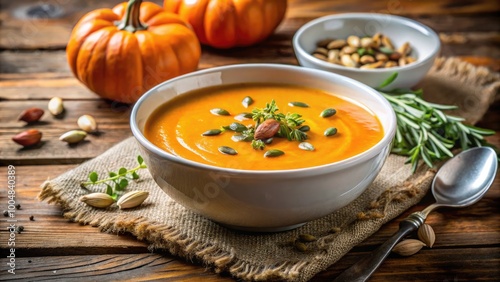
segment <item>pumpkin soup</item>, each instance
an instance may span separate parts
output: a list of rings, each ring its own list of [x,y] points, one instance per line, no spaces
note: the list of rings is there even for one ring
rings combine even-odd
[[[281,84],[236,84],[232,85],[204,88],[177,97],[159,107],[150,117],[146,123],[144,133],[147,139],[160,148],[180,157],[202,163],[227,168],[251,170],[270,170],[293,169],[317,166],[339,161],[356,155],[368,149],[381,140],[383,136],[383,129],[377,117],[364,107],[348,99],[313,88]]]

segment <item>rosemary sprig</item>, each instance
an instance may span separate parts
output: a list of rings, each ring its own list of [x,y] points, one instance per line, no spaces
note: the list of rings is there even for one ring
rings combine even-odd
[[[412,164],[412,171],[415,172],[421,160],[426,163],[429,167],[433,167],[433,163],[453,157],[452,149],[459,148],[463,150],[473,147],[478,147],[488,145],[483,136],[494,135],[495,131],[464,124],[462,118],[446,114],[442,111],[457,109],[457,106],[431,103],[422,99],[423,90],[415,90],[397,89],[389,91],[379,90],[391,83],[397,78],[397,73],[394,73],[377,89],[389,102],[396,113],[397,123],[396,135],[393,141],[392,153],[408,156],[407,163]]]
[[[105,184],[106,188],[105,193],[111,196],[115,201],[117,197],[117,191],[123,191],[128,185],[130,180],[136,180],[140,178],[139,174],[137,172],[138,170],[148,168],[144,162],[143,158],[139,155],[137,158],[138,166],[131,169],[129,169],[122,167],[116,172],[109,172],[109,177],[104,179],[98,179],[98,174],[94,171],[90,172],[88,177],[89,181],[81,183],[81,187],[85,188],[89,185]]]

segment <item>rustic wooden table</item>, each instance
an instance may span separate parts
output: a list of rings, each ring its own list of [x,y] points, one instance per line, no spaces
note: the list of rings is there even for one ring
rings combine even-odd
[[[22,206],[15,214],[18,225],[24,225],[24,232],[15,236],[15,275],[8,273],[9,238],[7,218],[1,220],[0,241],[1,250],[0,280],[48,280],[52,281],[89,280],[179,280],[232,281],[228,274],[216,275],[196,262],[187,262],[168,254],[151,253],[144,244],[128,235],[110,235],[99,232],[97,228],[70,223],[61,216],[61,209],[35,199],[41,183],[48,178],[52,178],[103,152],[119,141],[131,135],[128,123],[130,107],[101,100],[78,82],[71,74],[66,63],[65,48],[72,27],[83,14],[98,7],[112,7],[118,0],[85,1],[50,0],[38,1],[22,0],[14,1],[0,0],[0,201],[0,210],[7,209],[7,165],[15,166],[16,186],[16,202]],[[375,1],[322,1],[290,0],[287,17],[274,35],[262,44],[253,47],[222,51],[204,48],[200,68],[237,63],[266,62],[297,64],[291,46],[291,37],[301,25],[314,18],[332,13],[353,12],[376,12],[397,14],[419,20],[439,32],[443,41],[442,56],[458,56],[472,63],[485,66],[495,71],[500,71],[500,28],[498,19],[500,2],[488,0],[468,1],[395,0]],[[428,221],[435,229],[437,238],[435,248],[423,250],[416,255],[406,258],[391,255],[369,281],[451,281],[498,280],[500,276],[500,180],[498,176],[491,189],[479,203],[464,209],[440,209],[429,216]],[[432,196],[427,196],[422,202],[382,228],[374,235],[352,250],[336,264],[316,276],[313,281],[328,281],[376,247],[396,231],[400,220],[432,202]],[[57,140],[61,133],[76,127],[75,119],[84,114],[91,114],[95,116],[103,133],[99,136],[90,136],[86,142],[73,147],[67,146]],[[19,113],[26,108],[35,106],[45,108],[49,99],[55,96],[65,99],[66,115],[61,119],[55,119],[46,112],[39,124],[28,126],[16,120]],[[39,127],[44,133],[42,145],[31,149],[22,149],[10,140],[13,135],[27,128]],[[500,147],[500,103],[497,101],[478,125],[499,131],[487,139],[491,143]],[[35,221],[28,220],[32,214]]]

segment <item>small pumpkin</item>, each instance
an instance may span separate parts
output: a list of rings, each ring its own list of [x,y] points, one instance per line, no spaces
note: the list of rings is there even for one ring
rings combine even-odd
[[[196,70],[201,56],[201,47],[196,35],[189,25],[176,14],[167,12],[161,7],[153,3],[139,0],[132,0],[120,4],[111,9],[97,9],[83,16],[73,29],[66,51],[69,65],[76,78],[101,97],[125,103],[133,103],[146,91],[155,85],[170,78]]]
[[[229,48],[239,46],[249,46],[257,43],[263,40],[273,33],[284,17],[287,6],[287,0],[164,0],[164,8],[168,11],[179,14],[182,18],[191,24],[201,43],[217,48]]]

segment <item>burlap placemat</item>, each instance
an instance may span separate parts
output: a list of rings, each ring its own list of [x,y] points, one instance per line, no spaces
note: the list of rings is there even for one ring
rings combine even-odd
[[[136,142],[132,137],[118,144],[103,154],[56,178],[43,183],[39,199],[60,205],[64,211],[64,216],[72,221],[99,227],[104,232],[115,233],[127,232],[149,243],[151,249],[162,249],[187,259],[196,259],[211,267],[217,272],[228,272],[235,277],[246,280],[271,280],[306,281],[338,260],[352,248],[377,231],[381,226],[421,200],[428,190],[435,171],[422,166],[412,176],[409,165],[404,165],[405,157],[390,155],[377,179],[359,198],[344,208],[292,231],[267,234],[249,234],[227,229],[184,208],[172,200],[156,185],[146,170],[141,171],[141,181],[130,183],[126,191],[145,190],[150,192],[150,196],[141,207],[129,210],[120,210],[114,205],[106,209],[92,208],[79,201],[79,197],[90,192],[80,187],[80,183],[86,180],[89,172],[94,171],[105,174],[122,166],[131,167],[136,165],[135,157],[139,154]],[[422,83],[426,99],[447,104],[452,103],[459,105],[462,110],[455,114],[466,117],[471,124],[478,121],[498,94],[500,86],[498,75],[458,60],[441,58],[437,60],[433,68]],[[291,243],[299,234],[312,234],[319,240],[308,244],[308,249],[305,253],[296,250]]]

